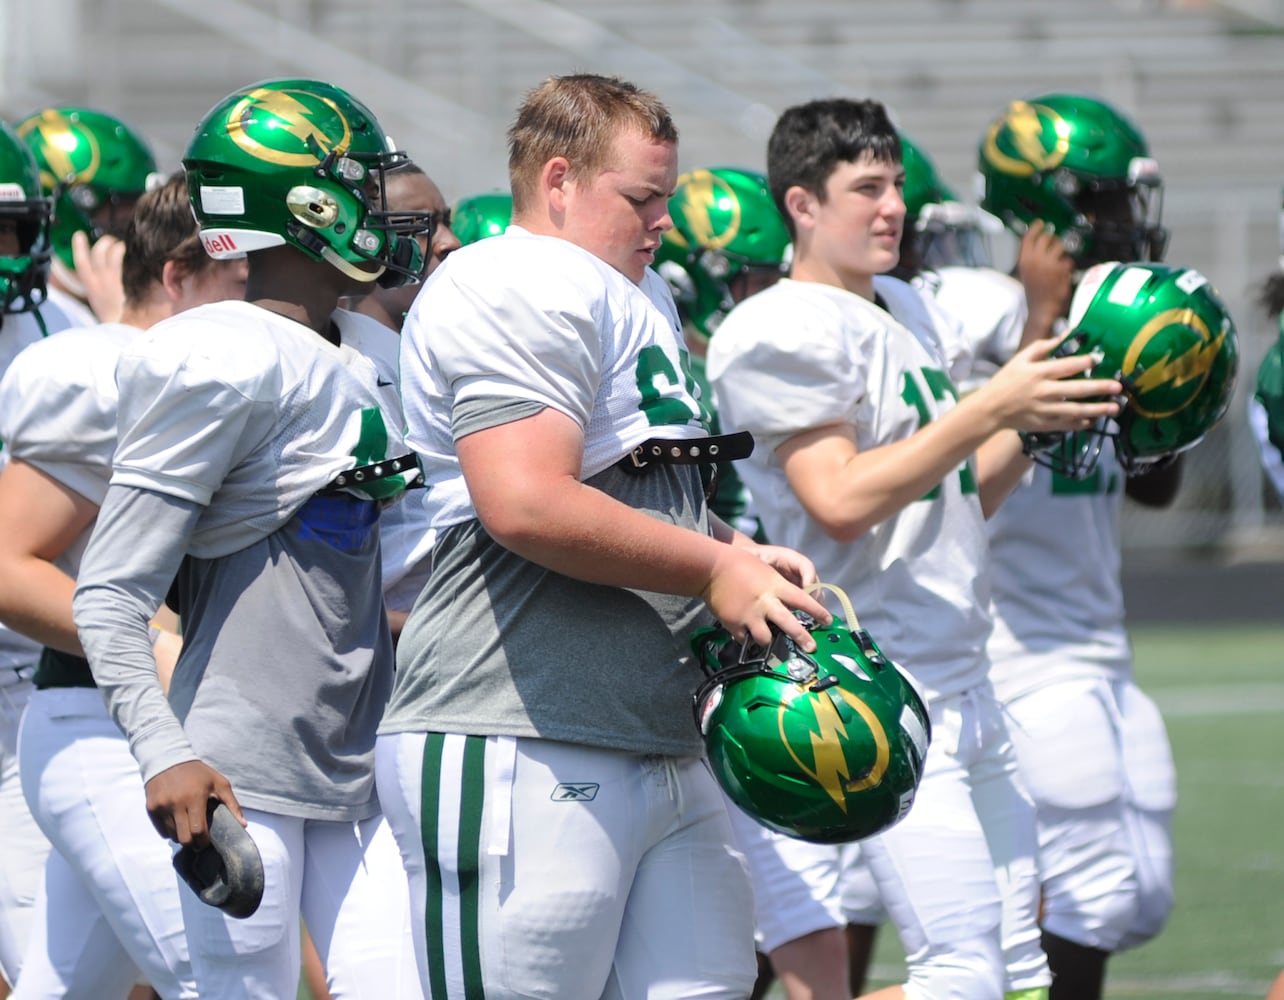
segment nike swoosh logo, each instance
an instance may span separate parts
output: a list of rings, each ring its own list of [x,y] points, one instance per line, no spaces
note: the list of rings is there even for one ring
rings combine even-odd
[[[387,387],[395,384],[391,381],[385,380],[377,377],[376,382],[377,387]]]

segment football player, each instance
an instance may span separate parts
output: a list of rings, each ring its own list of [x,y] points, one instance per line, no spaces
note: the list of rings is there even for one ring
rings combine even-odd
[[[0,376],[23,349],[70,324],[67,315],[46,300],[51,251],[50,240],[51,203],[43,194],[36,165],[30,152],[10,126],[0,121]],[[6,846],[0,854],[0,976],[11,985],[17,980],[48,845],[29,813],[20,785],[16,738],[22,713],[32,691],[31,679],[41,647],[24,635],[0,626],[0,842]],[[0,449],[0,467],[8,459],[9,448]]]
[[[1070,439],[1101,444],[1101,459],[1090,472],[1035,467],[989,522],[994,628],[987,645],[996,693],[1008,712],[1022,778],[1036,803],[1040,844],[1043,945],[1054,973],[1053,998],[1100,998],[1108,955],[1157,934],[1172,905],[1171,817],[1176,790],[1167,736],[1154,703],[1134,684],[1119,575],[1119,517],[1123,496],[1156,506],[1170,502],[1179,481],[1177,464],[1129,477],[1115,459],[1115,441],[1093,434]],[[984,189],[980,205],[1024,239],[1017,280],[990,270],[941,268],[937,301],[962,322],[976,358],[971,384],[981,384],[1020,348],[1032,327],[1065,329],[1069,286],[1060,302],[1054,281],[1036,301],[1037,279],[1027,265],[1042,263],[1055,272],[1058,251],[1071,263],[1072,285],[1098,261],[1157,261],[1168,239],[1160,223],[1162,187],[1156,162],[1137,128],[1104,102],[1077,95],[1053,95],[1014,103],[986,129],[977,153]]]
[[[860,846],[906,949],[910,979],[889,996],[990,998],[1041,993],[1051,981],[1034,926],[1037,901],[1033,810],[1015,779],[1016,764],[1000,708],[990,691],[983,645],[988,629],[984,520],[1028,466],[1016,429],[1077,429],[1116,409],[1114,380],[1070,378],[1088,368],[1089,359],[1050,359],[1051,339],[1030,346],[987,387],[957,402],[949,358],[932,326],[914,321],[928,303],[905,283],[875,285],[874,278],[897,264],[905,211],[900,139],[880,103],[837,99],[798,104],[780,115],[767,146],[770,187],[795,241],[791,276],[734,308],[710,343],[709,370],[721,412],[729,425],[753,431],[759,445],[742,470],[770,538],[812,553],[822,578],[845,587],[881,646],[926,689],[934,733],[917,802],[901,822]],[[1024,928],[1001,937],[1004,898],[1025,903]]]
[[[169,863],[171,852],[147,821],[143,783],[126,741],[107,714],[73,627],[71,601],[76,565],[107,487],[116,437],[115,361],[122,347],[144,329],[182,309],[244,294],[245,262],[212,262],[200,245],[182,173],[143,197],[126,231],[122,275],[126,298],[121,322],[62,331],[23,351],[0,382],[0,432],[11,460],[0,477],[0,619],[45,645],[23,722],[19,752],[25,794],[39,824],[56,848],[45,865],[45,896],[27,949],[17,996],[123,996],[140,971],[163,997],[195,997],[176,880]],[[178,636],[156,632],[158,661],[171,669]]]
[[[124,297],[120,282],[123,236],[139,196],[160,181],[153,155],[141,135],[113,115],[82,107],[51,107],[35,112],[18,123],[17,130],[34,154],[45,191],[53,201],[51,299],[74,319],[76,326],[118,320]]]
[[[1268,349],[1259,364],[1253,393],[1248,402],[1249,423],[1258,446],[1262,467],[1278,496],[1284,499],[1284,211],[1281,211],[1281,255],[1279,269],[1264,282],[1260,294],[1260,302],[1267,315],[1280,329],[1279,337]]]
[[[669,207],[674,227],[666,231],[656,257],[655,269],[669,282],[682,322],[692,375],[707,406],[713,407],[713,394],[704,368],[708,341],[731,308],[746,297],[769,286],[785,274],[791,241],[769,192],[765,175],[747,169],[716,167],[681,174]],[[712,510],[725,521],[758,541],[766,540],[752,510],[752,502],[732,462],[714,464]],[[711,413],[711,430],[721,434],[717,413]]]
[[[201,996],[293,996],[300,976],[299,916],[301,912],[337,995],[418,996],[404,870],[379,812],[373,777],[374,731],[392,681],[392,645],[380,592],[378,515],[418,478],[418,464],[402,442],[395,334],[367,317],[335,309],[341,297],[418,279],[424,261],[417,238],[431,225],[427,213],[386,211],[384,173],[403,161],[370,111],[347,92],[318,80],[275,80],[240,89],[217,103],[198,125],[182,160],[205,251],[220,259],[248,254],[246,301],[204,305],[158,324],[128,343],[117,364],[119,435],[111,478],[77,579],[74,619],[95,678],[142,771],[149,815],[158,831],[180,844],[205,846],[216,799],[242,823],[258,847],[266,877],[262,904],[243,920],[180,891],[194,978]],[[158,680],[146,626],[172,585],[184,628],[183,647],[166,696]]]
[[[704,602],[734,635],[769,642],[774,626],[811,651],[816,644],[791,608],[827,623],[833,616],[798,586],[814,580],[810,563],[795,553],[756,544],[708,514],[698,467],[714,449],[735,449],[743,439],[712,438],[689,376],[676,310],[664,281],[652,270],[677,178],[677,133],[668,112],[654,96],[618,79],[586,74],[551,78],[528,93],[509,132],[512,226],[455,252],[414,303],[401,342],[409,441],[424,457],[430,510],[438,533],[432,574],[402,633],[394,693],[380,731],[376,762],[380,795],[409,870],[424,982],[436,998],[471,996],[484,982],[486,995],[746,997],[755,978],[750,892],[689,706],[701,674],[686,645],[694,627],[708,622]]]
[[[431,569],[431,549],[435,534],[428,525],[424,505],[413,500],[392,506],[381,513],[380,530],[385,603],[394,642],[399,638],[408,612],[423,586]],[[425,258],[424,277],[430,275],[447,256],[461,245],[452,228],[451,210],[434,181],[416,164],[409,162],[387,175],[387,203],[390,211],[431,213],[432,229],[417,237]],[[373,288],[364,295],[351,301],[353,310],[375,319],[399,333],[420,286],[410,283],[396,288]]]
[[[436,183],[415,163],[409,162],[388,174],[386,196],[390,211],[429,213],[432,217],[432,229],[418,238],[425,261],[424,278],[431,274],[446,256],[462,244],[453,231],[451,210]],[[354,301],[353,310],[371,317],[399,333],[410,306],[419,290],[419,284],[408,283],[398,288],[375,288]]]

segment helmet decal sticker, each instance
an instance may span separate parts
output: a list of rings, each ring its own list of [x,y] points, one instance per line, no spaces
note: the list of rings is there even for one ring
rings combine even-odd
[[[1015,176],[1028,176],[1036,172],[1053,169],[1061,163],[1069,150],[1070,130],[1064,119],[1047,107],[1015,100],[1010,106],[1006,115],[991,125],[984,142],[984,155],[997,169]],[[1004,128],[1010,133],[1012,142],[1019,157],[1010,155],[1001,148],[999,138]],[[1051,138],[1051,144],[1045,143],[1045,138]]]
[[[334,102],[322,96],[296,92],[309,98],[310,102],[305,104],[289,91],[258,88],[250,91],[228,111],[227,126],[229,137],[244,151],[253,157],[281,166],[312,166],[332,151],[345,152],[351,141],[351,126]],[[314,103],[319,100],[333,113],[333,119],[326,124],[333,133],[335,124],[339,126],[338,134],[330,134],[312,117],[318,113]],[[259,122],[254,113],[261,109],[275,118],[267,130],[256,130],[257,138],[248,133],[247,126]],[[271,135],[275,141],[270,146],[260,141],[266,133]]]
[[[1171,309],[1152,317],[1135,337],[1125,357],[1124,376],[1131,379],[1138,388],[1146,391],[1148,400],[1160,386],[1169,385],[1173,391],[1164,397],[1170,404],[1165,409],[1147,408],[1138,401],[1132,403],[1140,414],[1153,418],[1170,416],[1189,406],[1197,397],[1227,336],[1224,329],[1214,337],[1202,318],[1189,309]],[[1174,359],[1169,352],[1141,367],[1140,374],[1132,376],[1143,360],[1147,346],[1160,333],[1172,326],[1183,327],[1196,331],[1203,339]]]
[[[46,109],[37,117],[22,124],[17,130],[24,139],[34,130],[42,141],[48,169],[41,172],[41,181],[48,190],[62,184],[90,181],[94,178],[101,162],[101,151],[97,138],[91,130],[81,128],[75,132],[73,123],[65,116],[54,109]]]
[[[213,215],[239,215],[245,212],[244,190],[238,186],[223,186],[201,185],[199,189],[200,206],[203,212]]]
[[[728,182],[707,169],[700,169],[688,173],[678,178],[678,190],[686,221],[697,246],[707,249],[719,249],[732,243],[739,234],[741,227],[741,204]],[[663,237],[681,246],[689,246],[686,236],[676,227],[667,231]],[[729,214],[720,232],[708,209],[714,205]]]

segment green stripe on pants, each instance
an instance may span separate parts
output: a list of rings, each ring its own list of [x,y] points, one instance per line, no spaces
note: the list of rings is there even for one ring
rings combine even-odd
[[[443,906],[442,883],[438,857],[438,822],[442,752],[445,738],[443,734],[428,733],[425,740],[421,778],[421,840],[424,852],[426,888],[424,914],[430,997],[447,998],[443,929]]]
[[[466,1000],[484,1000],[485,991],[482,977],[479,922],[480,850],[484,794],[486,737],[470,736],[466,738],[463,760],[458,841],[461,945]]]

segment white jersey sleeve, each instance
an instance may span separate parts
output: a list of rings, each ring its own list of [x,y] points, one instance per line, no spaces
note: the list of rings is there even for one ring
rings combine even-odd
[[[349,346],[334,346],[303,325],[245,302],[226,301],[192,309],[156,325],[129,344],[116,367],[120,390],[119,439],[111,483],[139,487],[206,507],[190,542],[192,555],[210,559],[236,551],[280,528],[306,501],[343,471],[407,453],[400,423],[386,416],[396,388],[372,361]],[[404,489],[404,481],[384,480],[361,487],[362,493],[381,498]],[[340,328],[352,318],[335,317]]]
[[[117,391],[114,376],[115,364],[123,346],[141,333],[137,328],[119,324],[108,324],[87,328],[68,329],[36,343],[18,356],[0,383],[0,433],[10,454],[40,469],[53,479],[99,506],[109,483],[116,440]]]

